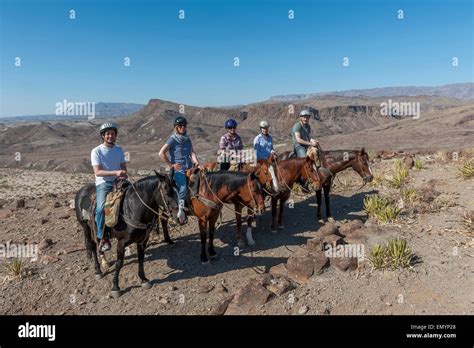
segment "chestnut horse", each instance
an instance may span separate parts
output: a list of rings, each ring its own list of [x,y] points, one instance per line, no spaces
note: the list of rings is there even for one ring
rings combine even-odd
[[[255,165],[248,163],[243,165],[241,169],[242,172],[253,173],[257,176],[261,185],[263,191],[272,194],[277,194],[279,191],[279,186],[274,165],[272,156],[270,156],[268,160],[258,160]],[[236,219],[236,237],[239,247],[243,247],[245,244],[242,238],[241,232],[243,211],[244,205],[235,202],[234,207]],[[253,246],[256,244],[253,238],[252,233],[253,222],[255,221],[254,214],[247,212],[247,216],[246,220],[247,226],[246,233],[246,237],[248,245]],[[218,168],[217,162],[206,162],[203,167],[213,170]]]
[[[369,164],[369,157],[364,147],[359,150],[334,150],[326,151],[320,150],[319,155],[322,166],[318,170],[319,175],[322,186],[322,189],[316,190],[317,204],[317,218],[321,219],[322,190],[324,194],[326,209],[326,218],[330,218],[331,216],[329,196],[332,183],[336,174],[350,167],[359,174],[365,183],[372,181],[373,177],[372,171]],[[294,156],[294,152],[284,152],[280,157],[286,158]],[[308,156],[314,157],[314,149],[310,148],[308,151]]]
[[[277,176],[280,188],[280,192],[276,195],[272,195],[271,201],[272,207],[272,214],[271,233],[277,233],[277,229],[283,229],[282,217],[285,203],[289,198],[291,194],[293,184],[301,177],[306,181],[312,184],[314,189],[320,189],[321,185],[314,161],[309,155],[305,158],[292,158],[276,162]],[[279,212],[277,216],[277,207],[279,203]]]
[[[206,243],[207,231],[209,231],[209,245],[207,251],[210,257],[216,256],[213,244],[216,223],[224,203],[231,203],[239,207],[246,207],[254,212],[263,213],[265,209],[261,187],[259,180],[254,173],[230,172],[226,171],[208,172],[197,171],[194,169],[187,172],[188,178],[192,175],[199,175],[199,184],[196,192],[191,192],[191,197],[192,209],[191,214],[197,216],[201,239],[201,261],[204,265],[209,262],[205,247]]]

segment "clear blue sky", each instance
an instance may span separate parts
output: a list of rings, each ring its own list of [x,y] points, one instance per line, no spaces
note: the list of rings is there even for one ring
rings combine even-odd
[[[473,81],[473,0],[369,0],[359,1],[337,0],[292,0],[241,1],[233,0],[170,0],[166,1],[124,0],[67,1],[53,0],[1,0],[0,98],[0,116],[54,113],[55,103],[67,99],[71,101],[109,101],[146,103],[152,97],[193,105],[232,105],[260,101],[273,95],[406,85],[435,85]],[[76,20],[69,20],[69,9],[76,9]],[[459,67],[453,68],[451,62],[454,56],[459,57]],[[15,57],[21,57],[22,67],[14,67]],[[398,9],[404,10],[404,20],[397,20]],[[123,59],[128,56],[132,66],[124,68]],[[342,58],[350,57],[349,67],[343,67]],[[185,20],[178,19],[179,9],[185,10]],[[240,57],[240,67],[234,67],[234,57]],[[288,20],[289,9],[294,10],[295,18]]]

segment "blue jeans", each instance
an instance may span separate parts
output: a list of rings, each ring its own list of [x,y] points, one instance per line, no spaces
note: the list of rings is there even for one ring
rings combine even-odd
[[[294,149],[295,152],[297,157],[300,158],[306,158],[307,148],[300,145],[298,147],[297,145]]]
[[[103,236],[105,217],[104,210],[106,198],[107,194],[112,191],[113,187],[113,181],[109,182],[106,182],[96,186],[96,205],[95,218],[97,229],[97,236],[100,240]]]
[[[174,171],[173,176],[173,178],[175,182],[178,189],[178,199],[181,201],[185,201],[187,190],[187,180],[186,175],[184,171]]]

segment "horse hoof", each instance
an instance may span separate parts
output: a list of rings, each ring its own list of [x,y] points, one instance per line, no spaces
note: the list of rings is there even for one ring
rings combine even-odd
[[[111,293],[112,297],[115,299],[119,298],[122,294],[122,291],[120,290],[112,290]]]
[[[238,247],[242,248],[245,247],[245,243],[241,240],[239,240],[238,243]]]
[[[217,253],[213,252],[215,253],[210,254],[212,253],[209,253],[209,257],[212,259],[218,258],[217,257]]]
[[[334,218],[330,217],[329,217],[326,219],[330,222],[334,222],[335,221]]]
[[[169,240],[165,240],[165,242],[169,245],[175,244],[174,243],[170,238]]]
[[[210,261],[208,260],[206,261],[201,261],[202,265],[210,265]]]
[[[251,246],[255,246],[256,244],[257,243],[253,240],[248,240],[248,245]]]
[[[284,225],[278,225],[278,227],[276,227],[280,230],[283,230],[284,229]]]
[[[276,230],[271,230],[272,235],[273,234],[277,234],[279,232]]]
[[[141,283],[141,287],[144,289],[148,290],[148,289],[152,288],[152,283],[150,281],[146,281],[146,282]]]
[[[94,276],[96,280],[98,280],[102,279],[104,275],[102,274],[104,273],[96,273],[98,274],[94,274],[96,275]]]

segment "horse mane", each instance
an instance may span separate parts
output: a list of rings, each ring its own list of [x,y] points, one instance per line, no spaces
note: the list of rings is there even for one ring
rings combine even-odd
[[[153,175],[140,179],[134,183],[135,188],[139,191],[143,192],[152,192],[156,189],[157,181],[158,180],[159,181],[160,180],[157,176]]]
[[[223,187],[227,187],[231,191],[236,191],[243,186],[247,184],[247,178],[249,173],[229,171],[218,171],[216,172],[209,172],[205,174],[211,188],[213,192],[217,192]]]

